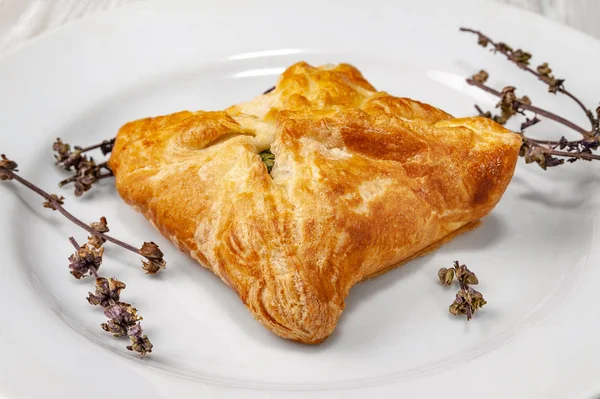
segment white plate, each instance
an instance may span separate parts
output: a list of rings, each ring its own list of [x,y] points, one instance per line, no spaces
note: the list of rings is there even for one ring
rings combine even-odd
[[[84,300],[92,280],[76,281],[68,275],[69,234],[85,240],[85,234],[56,214],[41,207],[41,200],[15,184],[0,183],[0,294],[2,314],[0,325],[0,394],[10,398],[61,397],[104,398],[108,396],[156,398],[191,397],[322,397],[499,398],[591,398],[600,393],[600,261],[598,253],[598,166],[581,162],[545,172],[521,161],[505,197],[480,228],[451,242],[435,253],[354,288],[335,334],[320,346],[305,346],[280,339],[255,322],[235,294],[213,275],[177,251],[142,218],[119,199],[110,180],[78,199],[55,183],[65,175],[53,167],[50,146],[56,136],[80,145],[111,137],[123,123],[136,118],[188,109],[217,109],[253,97],[272,85],[280,72],[295,61],[353,63],[380,89],[428,102],[457,115],[472,115],[475,101],[491,109],[496,100],[466,85],[462,79],[484,67],[492,73],[491,85],[499,87],[512,82],[542,106],[552,108],[582,124],[586,120],[573,103],[546,93],[543,85],[475,44],[475,37],[457,32],[460,25],[483,29],[495,38],[533,50],[536,62],[549,61],[559,76],[592,107],[599,97],[600,44],[585,35],[527,13],[481,1],[327,2],[310,0],[286,5],[274,0],[201,4],[193,2],[141,3],[79,22],[35,41],[0,62],[1,151],[18,161],[22,175],[67,198],[66,207],[89,222],[106,215],[114,235],[135,244],[154,239],[166,253],[169,269],[154,278],[141,274],[138,257],[109,245],[101,271],[128,283],[122,299],[133,303],[144,317],[143,325],[155,345],[155,352],[143,360],[125,350],[126,341],[112,338],[98,327],[105,317]],[[456,259],[466,263],[480,276],[480,288],[490,303],[469,323],[446,312],[455,292],[437,284],[436,270]],[[537,132],[566,133],[562,127],[546,122],[535,127]]]

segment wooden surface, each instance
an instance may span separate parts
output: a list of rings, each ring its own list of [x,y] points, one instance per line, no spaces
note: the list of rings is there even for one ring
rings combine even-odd
[[[143,0],[0,0],[0,53],[16,48],[19,44],[46,31],[83,16],[129,3]],[[482,1],[493,1],[512,4],[541,14],[553,19],[571,25],[600,39],[600,0],[478,0]]]

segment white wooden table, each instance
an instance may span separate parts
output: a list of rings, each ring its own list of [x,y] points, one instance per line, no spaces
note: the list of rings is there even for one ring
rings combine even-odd
[[[17,47],[23,42],[48,30],[53,29],[71,20],[77,19],[92,13],[121,6],[125,4],[143,0],[0,0],[0,54]],[[482,1],[494,1],[507,3],[522,7],[562,22],[600,38],[600,0],[478,0]]]

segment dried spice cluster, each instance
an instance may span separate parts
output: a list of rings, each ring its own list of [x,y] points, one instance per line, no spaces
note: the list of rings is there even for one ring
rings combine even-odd
[[[465,264],[461,265],[455,260],[453,268],[441,268],[438,272],[438,277],[441,283],[448,286],[452,284],[455,278],[458,281],[460,288],[453,303],[449,306],[449,312],[454,315],[463,314],[470,320],[475,312],[486,304],[487,302],[481,293],[470,287],[470,285],[478,285],[479,281],[475,274],[468,269]]]
[[[115,337],[129,336],[131,343],[126,349],[145,355],[152,352],[153,345],[143,331],[140,322],[143,318],[137,314],[137,309],[126,303],[120,301],[120,294],[127,286],[115,278],[107,278],[99,276],[98,271],[102,262],[103,249],[102,242],[97,240],[95,236],[90,236],[86,244],[79,246],[73,237],[68,238],[77,251],[69,258],[71,273],[77,280],[92,274],[95,278],[96,290],[88,293],[87,301],[94,306],[102,306],[108,321],[101,324],[102,329],[110,333]],[[106,220],[103,216],[100,223],[107,231]]]
[[[590,124],[589,129],[584,128],[562,117],[533,105],[528,96],[517,97],[515,86],[508,86],[499,91],[490,87],[485,84],[489,76],[487,72],[483,70],[467,79],[468,83],[500,98],[497,106],[500,110],[500,115],[494,115],[490,112],[485,112],[476,106],[480,115],[490,118],[501,124],[505,124],[508,120],[517,115],[523,115],[526,119],[521,125],[521,130],[518,134],[522,137],[523,143],[520,154],[527,163],[536,163],[544,169],[564,164],[565,160],[570,163],[579,160],[600,160],[600,155],[592,153],[600,146],[600,106],[595,113],[584,105],[583,102],[566,89],[564,84],[565,80],[555,77],[548,63],[543,63],[532,69],[531,64],[532,54],[521,49],[515,49],[504,43],[495,41],[479,31],[461,27],[461,31],[473,33],[478,36],[478,44],[496,53],[503,54],[508,60],[546,84],[549,92],[555,94],[559,93],[565,95],[575,102],[584,112]],[[583,137],[579,140],[568,140],[564,137],[556,141],[535,139],[525,135],[525,130],[542,121],[538,116],[547,118],[563,125],[577,132]]]
[[[57,138],[52,147],[55,153],[56,164],[68,172],[75,171],[74,175],[59,182],[60,187],[70,183],[74,183],[74,192],[76,196],[80,196],[91,188],[94,183],[102,179],[113,176],[112,172],[107,165],[107,161],[97,164],[92,157],[88,157],[85,153],[95,149],[100,149],[103,155],[110,153],[114,145],[115,139],[105,140],[98,144],[83,148],[76,146],[72,150],[70,145],[63,143],[61,139]]]

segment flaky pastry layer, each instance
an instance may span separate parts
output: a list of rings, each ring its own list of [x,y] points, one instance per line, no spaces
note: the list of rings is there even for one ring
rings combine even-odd
[[[456,118],[430,105],[376,91],[355,67],[345,64],[315,67],[300,62],[287,69],[279,79],[275,91],[218,112],[183,112],[130,122],[120,129],[109,163],[115,175],[118,192],[126,202],[141,212],[162,234],[233,288],[258,321],[281,337],[307,343],[319,343],[332,333],[344,307],[344,301],[351,287],[359,281],[382,272],[436,245],[480,219],[497,204],[511,179],[522,141],[517,135],[486,118]],[[275,156],[275,164],[270,175],[257,153],[269,148]]]

